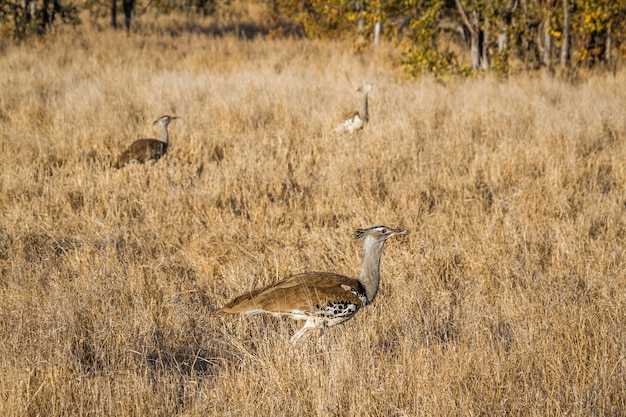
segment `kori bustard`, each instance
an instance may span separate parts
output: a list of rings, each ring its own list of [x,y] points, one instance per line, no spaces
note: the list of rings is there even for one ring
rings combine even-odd
[[[357,279],[329,272],[311,272],[299,274],[268,286],[245,293],[219,309],[217,313],[243,313],[248,314],[267,313],[276,316],[284,316],[297,320],[305,320],[304,326],[292,336],[291,342],[296,343],[309,329],[335,326],[349,320],[363,307],[372,303],[378,291],[380,280],[380,264],[384,244],[391,236],[408,233],[408,230],[393,229],[384,225],[356,230],[355,237],[363,241],[363,258],[360,274]]]
[[[351,134],[360,131],[369,121],[368,96],[374,85],[368,83],[361,86],[357,91],[363,94],[363,99],[361,109],[349,112],[342,118],[340,123],[335,128],[335,132],[346,132]]]
[[[180,117],[174,116],[164,115],[153,122],[153,125],[158,125],[161,129],[160,139],[139,139],[135,141],[123,152],[122,152],[113,166],[115,168],[122,168],[132,160],[136,160],[142,163],[151,159],[157,160],[166,153],[169,145],[169,139],[168,126],[171,122]]]

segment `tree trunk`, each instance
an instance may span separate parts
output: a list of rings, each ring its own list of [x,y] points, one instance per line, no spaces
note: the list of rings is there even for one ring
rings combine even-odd
[[[111,0],[111,26],[113,29],[117,29],[117,21],[116,17],[117,13],[117,0]]]
[[[570,14],[569,9],[568,0],[563,0],[563,21],[562,40],[560,58],[560,65],[564,68],[568,65],[569,61],[569,42],[570,20]]]
[[[552,49],[552,38],[550,32],[550,23],[552,14],[551,10],[547,10],[543,26],[543,43],[542,60],[542,64],[550,68],[552,63],[551,61]]]
[[[506,50],[508,46],[506,28],[503,31],[498,34],[498,53],[502,53]]]
[[[483,36],[482,37],[482,41],[480,46],[482,51],[481,64],[481,68],[484,70],[488,70],[490,65],[489,49],[490,39],[490,28],[489,19],[486,17],[484,17],[484,29],[482,32]]]
[[[29,20],[35,20],[37,15],[37,7],[36,0],[25,0],[24,3],[24,9],[28,15],[29,16]]]
[[[125,26],[127,34],[128,35],[130,31],[130,29],[132,13],[134,6],[134,0],[122,0],[123,9],[125,17]]]
[[[470,22],[471,26],[470,31],[470,45],[471,61],[472,69],[476,70],[480,68],[480,60],[481,56],[480,45],[479,21],[480,23],[479,13],[475,10],[470,13]]]
[[[381,25],[381,21],[379,20],[377,20],[375,24],[374,31],[374,44],[377,45],[379,44],[380,39]]]
[[[58,0],[52,0],[48,5],[48,19],[46,23],[47,23],[49,28],[51,28],[57,13],[60,9],[60,5]]]
[[[611,69],[612,67],[612,62],[611,49],[612,45],[611,36],[611,28],[610,24],[607,28],[606,32],[605,49],[605,56],[604,58],[607,69]]]

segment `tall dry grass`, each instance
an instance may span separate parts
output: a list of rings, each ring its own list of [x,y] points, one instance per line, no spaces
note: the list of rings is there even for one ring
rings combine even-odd
[[[140,36],[82,30],[81,34],[60,34],[42,44],[6,48],[0,59],[0,364],[0,415],[235,416],[397,416],[468,415],[617,416],[626,414],[626,263],[625,76],[593,76],[575,85],[535,73],[501,82],[486,79],[437,83],[430,80],[405,81],[395,68],[391,49],[353,55],[345,45],[299,41],[241,40],[184,34]],[[239,293],[307,269],[358,274],[361,246],[350,237],[354,229],[376,223],[411,229],[410,236],[388,242],[383,258],[381,292],[375,303],[319,340],[313,332],[294,350],[288,343],[296,324],[267,317],[217,318],[212,310]],[[183,116],[169,126],[173,141],[169,155],[154,164],[133,164],[117,172],[109,167],[114,156],[135,138],[157,134],[150,123],[163,113]],[[359,103],[355,88],[365,80],[377,82],[371,97],[372,122],[362,134],[348,138],[330,132],[335,115]]]

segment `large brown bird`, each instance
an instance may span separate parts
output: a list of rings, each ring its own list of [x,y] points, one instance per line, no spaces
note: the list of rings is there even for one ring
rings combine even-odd
[[[350,319],[363,307],[372,303],[378,291],[380,280],[380,264],[384,243],[391,237],[398,234],[407,234],[407,230],[394,229],[386,226],[376,226],[356,231],[356,238],[363,240],[363,260],[360,274],[357,279],[329,272],[312,272],[300,274],[262,288],[241,295],[220,309],[217,313],[244,313],[248,314],[267,313],[277,316],[286,316],[296,320],[306,320],[304,326],[290,338],[292,343],[298,341],[308,329],[334,326]]]
[[[132,143],[129,148],[122,152],[113,166],[115,168],[121,168],[128,164],[131,160],[136,160],[142,163],[151,159],[157,160],[163,156],[167,151],[169,143],[168,124],[179,117],[166,115],[154,120],[153,125],[158,125],[161,129],[161,134],[160,139],[139,139]]]

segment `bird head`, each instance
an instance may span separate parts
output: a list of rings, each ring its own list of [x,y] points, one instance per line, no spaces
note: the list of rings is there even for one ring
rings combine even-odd
[[[357,229],[355,236],[357,239],[364,240],[369,237],[379,240],[385,241],[389,238],[395,235],[402,234],[406,234],[410,231],[403,229],[396,229],[385,226],[374,226],[369,228],[363,229]]]
[[[177,116],[173,116],[165,115],[160,117],[152,123],[154,124],[152,125],[159,125],[163,126],[163,125],[167,126],[169,123],[175,119],[181,118]]]
[[[359,87],[357,91],[363,93],[363,94],[367,94],[373,89],[374,85],[370,83],[367,83]]]

